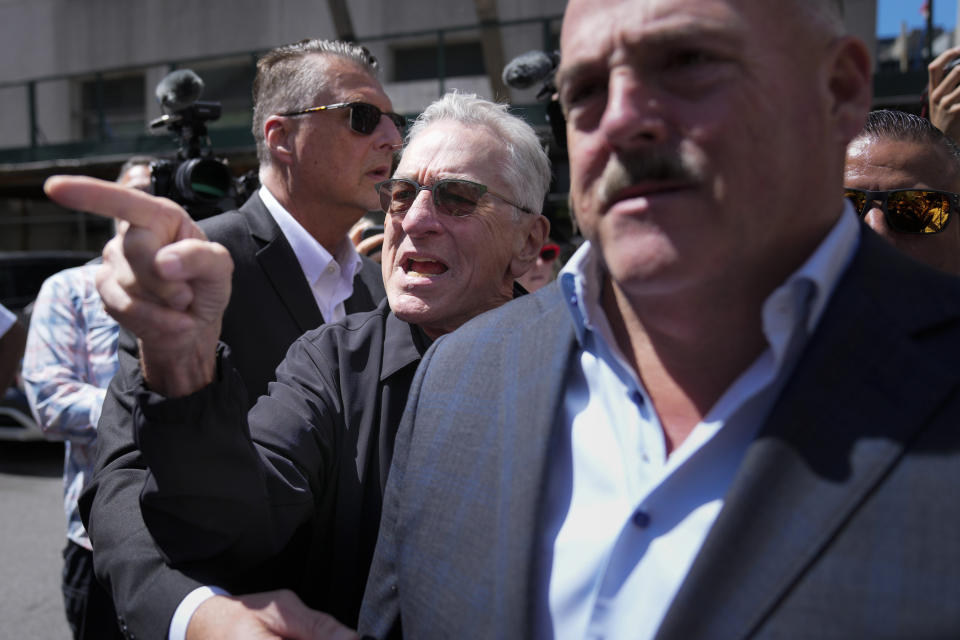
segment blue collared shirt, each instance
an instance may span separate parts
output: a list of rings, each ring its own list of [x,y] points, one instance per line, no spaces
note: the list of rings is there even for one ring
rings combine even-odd
[[[567,376],[564,406],[559,418],[566,437],[551,464],[543,553],[552,560],[547,590],[549,619],[556,638],[653,638],[715,520],[746,449],[769,412],[802,347],[819,320],[837,282],[859,244],[859,225],[850,205],[810,258],[765,300],[762,311],[762,325],[768,348],[735,380],[682,443],[669,456],[663,430],[646,389],[618,347],[600,303],[601,270],[596,250],[588,243],[581,247],[561,272],[559,281],[575,326],[579,353]]]

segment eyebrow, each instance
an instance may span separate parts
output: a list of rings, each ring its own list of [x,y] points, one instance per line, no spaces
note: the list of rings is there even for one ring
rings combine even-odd
[[[579,76],[596,73],[610,66],[610,61],[618,62],[624,58],[629,59],[633,58],[638,50],[659,49],[673,43],[693,42],[706,44],[711,43],[729,47],[737,47],[743,40],[743,30],[732,28],[726,23],[718,21],[714,23],[704,19],[683,19],[674,24],[666,24],[638,34],[626,35],[620,39],[612,50],[608,49],[598,52],[597,56],[584,59],[565,66],[561,56],[561,63],[555,75],[555,81],[558,91],[562,91],[564,84]]]

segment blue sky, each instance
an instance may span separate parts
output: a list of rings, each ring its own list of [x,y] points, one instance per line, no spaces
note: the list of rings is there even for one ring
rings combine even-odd
[[[899,34],[901,21],[907,21],[908,29],[925,27],[925,19],[920,11],[924,0],[877,0],[877,36],[894,36]],[[957,0],[933,0],[934,8],[934,24],[951,29],[956,25],[957,17]]]

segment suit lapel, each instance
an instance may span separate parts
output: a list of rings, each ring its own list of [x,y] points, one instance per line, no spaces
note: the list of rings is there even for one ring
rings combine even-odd
[[[945,331],[955,332],[959,311],[955,300],[943,300],[943,289],[916,287],[932,274],[895,255],[870,233],[864,233],[860,250],[836,290],[828,308],[796,370],[755,441],[751,444],[729,491],[722,510],[666,616],[657,636],[660,640],[699,637],[741,638],[751,635],[881,481],[958,382],[958,376],[924,339]]]
[[[503,440],[511,450],[510,457],[523,467],[522,473],[513,473],[510,491],[510,504],[502,530],[507,535],[499,541],[505,554],[504,565],[509,568],[497,578],[507,583],[497,590],[502,622],[500,626],[504,638],[515,634],[515,629],[524,629],[527,637],[532,637],[536,624],[537,606],[529,606],[539,598],[538,587],[543,568],[540,552],[543,518],[543,499],[546,494],[546,474],[558,412],[562,401],[566,373],[575,344],[575,335],[568,311],[564,306],[559,285],[552,283],[549,290],[537,294],[537,300],[542,302],[541,311],[508,341],[508,356],[516,373],[517,390],[503,420],[512,433]],[[545,362],[543,354],[550,354]]]
[[[246,220],[252,236],[260,248],[256,253],[256,260],[302,332],[315,328],[323,323],[323,319],[300,265],[292,249],[276,223],[258,196],[254,196],[240,210]]]

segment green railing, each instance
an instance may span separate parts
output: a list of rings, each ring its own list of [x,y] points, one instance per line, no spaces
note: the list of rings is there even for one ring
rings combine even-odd
[[[253,68],[257,57],[266,50],[258,50],[218,54],[214,56],[166,60],[133,66],[120,66],[87,73],[50,75],[22,81],[0,83],[0,92],[7,90],[23,90],[26,96],[27,124],[29,131],[29,141],[27,146],[0,148],[0,164],[17,164],[99,156],[127,155],[138,153],[160,154],[173,152],[177,146],[170,136],[148,134],[145,129],[142,134],[114,136],[108,132],[104,86],[104,78],[164,67],[170,70],[206,62],[248,57]],[[69,83],[95,81],[95,115],[97,123],[96,134],[87,138],[51,144],[41,141],[38,111],[38,86],[47,83]],[[541,32],[540,47],[547,48],[555,44],[555,28],[561,20],[561,15],[504,21],[488,22],[438,29],[404,32],[357,38],[361,45],[415,39],[432,38],[436,41],[437,55],[437,95],[443,95],[447,85],[447,43],[455,34],[492,28],[502,29],[539,23]],[[210,126],[210,138],[215,149],[238,148],[253,148],[253,141],[248,125],[240,126]],[[532,123],[541,124],[545,122],[544,106],[536,103],[516,106]],[[217,100],[216,95],[203,98]]]

